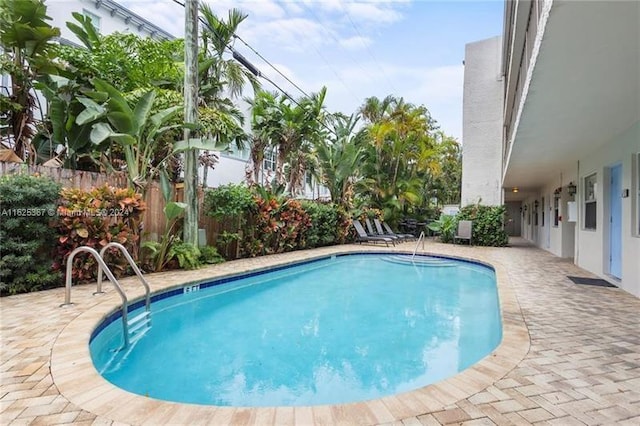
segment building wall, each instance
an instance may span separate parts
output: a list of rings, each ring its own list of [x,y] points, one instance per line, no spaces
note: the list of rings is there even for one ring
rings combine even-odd
[[[476,204],[479,200],[486,205],[497,205],[502,204],[501,180],[502,176],[502,134],[503,112],[502,108],[503,90],[503,83],[501,75],[501,55],[502,41],[501,37],[494,37],[489,39],[467,44],[465,50],[465,64],[463,98],[463,152],[461,205]]]
[[[573,168],[560,171],[536,194],[523,201],[523,206],[527,204],[528,210],[523,219],[522,236],[559,257],[572,258],[577,265],[611,282],[636,296],[640,296],[640,217],[638,205],[640,199],[638,176],[638,154],[640,154],[640,122],[638,122],[622,134],[614,137],[601,148],[594,152],[584,152]],[[622,164],[622,188],[629,191],[629,195],[622,199],[622,229],[621,233],[622,255],[622,276],[620,280],[609,275],[609,223],[610,213],[609,204],[610,198],[622,194],[611,194],[609,186],[610,168],[617,164]],[[585,229],[584,199],[585,195],[584,178],[594,173],[597,173],[597,189],[596,230]],[[542,196],[549,201],[546,205],[545,227],[533,225],[533,215],[530,226],[527,221],[527,214],[532,211],[535,200],[541,201]],[[560,220],[557,227],[553,225],[553,211],[548,208],[552,207],[555,188],[562,188],[560,195]],[[570,201],[575,201],[577,205],[577,222],[570,222],[568,207]],[[577,193],[572,196],[568,194],[567,187],[570,181],[577,186]],[[549,226],[549,246],[545,244],[546,226]]]
[[[72,12],[77,12],[82,14],[84,10],[99,17],[100,19],[99,32],[104,35],[118,32],[135,34],[144,37],[148,36],[165,39],[172,36],[139,16],[121,7],[118,2],[108,1],[84,0],[55,0],[46,2],[47,8],[47,13],[52,19],[50,24],[60,28],[61,34],[61,38],[80,44],[80,40],[76,37],[74,33],[67,28],[66,22],[76,22],[72,16]]]
[[[586,153],[580,161],[580,187],[584,178],[592,173],[597,173],[597,221],[596,230],[584,230],[583,191],[579,190],[578,214],[579,218],[576,240],[576,264],[614,283],[633,294],[640,297],[640,237],[637,232],[638,216],[634,208],[638,198],[637,187],[637,175],[633,173],[635,160],[640,152],[640,121],[622,134],[617,136],[596,152]],[[609,200],[611,196],[620,196],[620,194],[610,194],[608,182],[610,166],[622,163],[622,189],[629,189],[629,196],[622,199],[622,278],[619,282],[608,275],[609,271]]]
[[[574,239],[576,223],[571,221],[568,214],[568,203],[576,199],[576,195],[569,195],[567,188],[570,182],[577,182],[576,166],[562,170],[558,170],[545,184],[538,192],[529,195],[522,203],[527,206],[527,213],[535,211],[535,201],[539,201],[538,214],[538,226],[535,225],[535,220],[532,215],[531,224],[526,223],[527,215],[524,215],[522,236],[555,255],[564,258],[574,258]],[[559,218],[557,225],[555,223],[555,202],[557,195]],[[544,209],[544,226],[542,215]],[[560,188],[559,194],[554,193]],[[542,203],[544,197],[544,206]]]

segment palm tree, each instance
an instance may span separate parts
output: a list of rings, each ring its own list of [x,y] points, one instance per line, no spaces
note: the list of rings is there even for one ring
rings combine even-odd
[[[232,58],[225,58],[225,53],[232,45],[239,26],[248,16],[237,9],[229,10],[227,20],[218,18],[208,4],[201,4],[200,9],[202,16],[206,23],[202,29],[202,39],[204,56],[201,60],[200,71],[201,80],[200,95],[205,103],[216,107],[219,101],[225,99],[224,93],[228,93],[231,98],[238,98],[242,93],[247,82],[251,84],[255,90],[259,89],[259,84],[255,76],[239,62]]]
[[[272,137],[275,133],[273,129],[279,121],[278,99],[276,94],[268,91],[260,90],[256,92],[253,100],[245,99],[251,106],[251,119],[250,121],[252,133],[250,139],[250,154],[252,179],[254,183],[259,182],[264,162],[265,155],[265,151],[272,143]]]
[[[319,92],[299,101],[296,109],[300,109],[298,130],[299,134],[295,145],[289,147],[290,151],[285,160],[288,166],[287,180],[291,196],[296,196],[303,187],[304,183],[304,177],[307,170],[312,162],[312,147],[318,141],[326,137],[324,110],[324,103],[326,96],[326,87],[323,87]]]
[[[366,98],[363,104],[358,111],[367,123],[376,123],[382,120],[390,111],[393,105],[397,103],[397,99],[393,95],[389,95],[382,100],[374,96],[372,97]]]
[[[294,196],[298,195],[303,186],[305,173],[312,160],[311,151],[314,142],[324,136],[323,121],[323,106],[327,88],[323,88],[320,92],[309,97],[305,97],[295,102],[284,96],[276,98],[274,94],[264,93],[258,93],[252,104],[252,118],[253,138],[252,155],[255,167],[260,167],[257,162],[264,158],[262,153],[267,149],[273,149],[277,152],[275,180],[279,184],[286,185],[290,195]],[[254,168],[254,179],[258,179],[259,174]]]
[[[437,126],[424,106],[416,106],[406,102],[401,98],[386,97],[384,102],[374,98],[367,99],[360,110],[367,114],[369,123],[366,127],[367,141],[364,146],[364,158],[362,170],[363,178],[359,181],[358,190],[369,202],[371,206],[384,210],[388,220],[420,207],[423,198],[424,178],[429,174],[438,171],[437,154],[432,133]]]
[[[361,116],[353,114],[349,117],[339,114],[334,114],[332,122],[333,128],[333,137],[318,139],[314,145],[318,169],[322,183],[329,191],[332,201],[348,209],[352,207],[353,187],[357,178],[360,163],[363,157],[362,139],[366,136],[364,130],[356,131],[355,128]]]
[[[201,15],[205,22],[201,31],[202,48],[199,63],[199,100],[202,119],[199,124],[202,132],[215,141],[215,146],[219,148],[227,146],[233,142],[238,149],[243,149],[248,139],[242,127],[244,123],[244,115],[236,105],[234,100],[241,96],[247,83],[251,85],[255,93],[259,88],[259,83],[254,75],[239,62],[233,58],[228,58],[225,53],[232,45],[239,26],[248,16],[237,9],[230,9],[226,20],[217,17],[208,4],[200,4]],[[208,111],[212,119],[208,121],[202,115]]]

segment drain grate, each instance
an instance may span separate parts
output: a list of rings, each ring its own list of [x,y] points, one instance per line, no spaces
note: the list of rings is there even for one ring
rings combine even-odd
[[[617,287],[610,283],[605,280],[597,278],[591,278],[572,276],[567,276],[570,280],[576,284],[596,286],[607,287]]]

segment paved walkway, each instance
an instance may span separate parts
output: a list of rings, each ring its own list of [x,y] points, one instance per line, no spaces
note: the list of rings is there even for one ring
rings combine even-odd
[[[505,372],[487,362],[472,375],[463,373],[444,385],[423,388],[422,393],[444,403],[440,406],[415,396],[388,398],[377,404],[368,404],[361,418],[340,416],[340,410],[299,410],[304,416],[285,416],[287,410],[274,411],[268,420],[239,409],[227,417],[200,418],[198,408],[159,413],[145,417],[139,412],[130,412],[126,423],[221,424],[237,423],[308,424],[386,423],[412,425],[462,424],[467,425],[549,424],[562,425],[640,425],[640,300],[618,289],[577,285],[566,279],[567,275],[591,276],[573,264],[518,241],[508,248],[487,248],[454,246],[428,242],[426,251],[481,259],[492,263],[508,279],[503,280],[508,292],[516,295],[520,310],[503,311],[504,321],[510,324],[526,323],[530,340],[522,339],[521,354]],[[58,308],[64,297],[61,289],[0,299],[1,340],[0,367],[0,425],[27,424],[122,424],[112,419],[124,416],[104,415],[105,410],[92,410],[91,402],[103,397],[101,388],[85,389],[83,400],[66,392],[72,382],[76,387],[89,382],[82,371],[74,378],[75,353],[81,349],[67,350],[74,340],[86,341],[90,329],[83,330],[81,336],[74,331],[83,317],[106,303],[118,302],[113,291],[104,296],[91,296],[92,286],[80,286],[73,289],[74,308]],[[347,249],[362,249],[358,246],[346,246],[231,262],[206,270],[149,275],[153,289],[199,278],[205,273],[224,274]],[[111,413],[126,411],[127,407],[114,406]],[[128,290],[132,291],[134,282],[125,281]],[[492,375],[500,374],[487,383],[483,380]],[[118,399],[103,398],[115,404]]]

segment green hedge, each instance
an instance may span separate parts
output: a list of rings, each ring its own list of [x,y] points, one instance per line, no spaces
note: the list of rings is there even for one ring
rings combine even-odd
[[[56,217],[56,202],[59,196],[60,186],[49,178],[25,175],[12,175],[0,177],[0,293],[5,294],[13,294],[38,290],[61,285],[61,274],[52,271],[52,251],[56,243],[56,232],[49,224]]]
[[[301,205],[310,217],[311,221],[311,226],[307,231],[306,242],[308,248],[332,245],[339,243],[341,232],[340,228],[341,220],[341,215],[336,206],[332,204],[327,204],[309,201],[305,201]]]
[[[496,206],[470,205],[462,208],[456,217],[457,220],[473,220],[472,239],[474,245],[483,246],[494,246],[499,247],[506,246],[508,242],[508,236],[504,228],[504,221],[506,210],[506,206]]]

